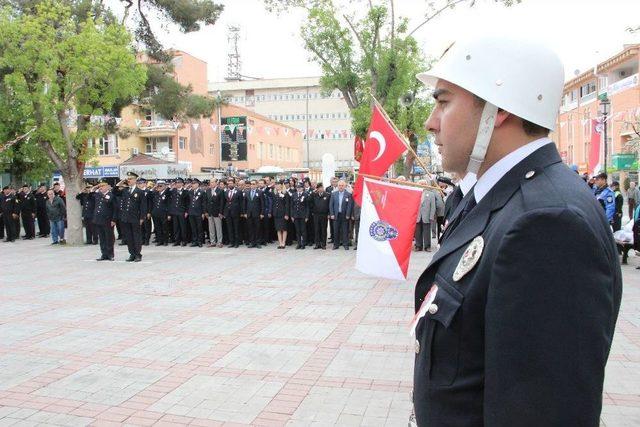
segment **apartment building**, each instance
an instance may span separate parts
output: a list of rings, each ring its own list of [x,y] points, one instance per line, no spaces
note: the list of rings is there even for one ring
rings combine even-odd
[[[338,170],[352,171],[358,164],[354,159],[353,145],[354,135],[351,130],[352,122],[350,112],[342,95],[338,90],[328,94],[322,94],[319,77],[295,78],[263,79],[241,81],[209,82],[209,93],[213,96],[222,96],[230,102],[260,114],[274,121],[280,122],[299,130],[303,137],[303,151],[301,159],[304,167],[317,170],[321,168],[322,156],[327,152],[334,156]]]
[[[597,134],[594,130],[594,125],[603,130],[601,122],[603,118],[602,104],[610,101],[606,122],[607,136],[607,171],[621,178],[631,171],[637,171],[638,136],[633,128],[640,123],[640,89],[639,82],[640,44],[625,45],[621,51],[587,71],[566,82],[564,88],[564,94],[557,122],[556,130],[551,136],[556,143],[563,159],[568,165],[576,165],[581,173],[585,172],[593,173],[593,165],[604,163],[604,132],[600,132],[600,150],[592,150],[592,141]]]

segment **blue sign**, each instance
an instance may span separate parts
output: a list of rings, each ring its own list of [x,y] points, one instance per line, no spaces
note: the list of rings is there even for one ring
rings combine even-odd
[[[119,166],[106,166],[104,167],[85,167],[83,177],[86,178],[119,177]]]

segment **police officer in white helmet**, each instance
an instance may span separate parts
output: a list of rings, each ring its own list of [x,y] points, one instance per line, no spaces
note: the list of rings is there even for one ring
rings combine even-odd
[[[411,328],[415,339],[414,402],[415,418],[419,426],[599,426],[604,373],[621,299],[621,274],[615,245],[604,213],[580,178],[564,164],[548,134],[554,128],[562,94],[564,75],[560,59],[550,50],[534,42],[502,36],[481,36],[454,43],[431,70],[416,77],[432,88],[436,104],[425,126],[434,133],[445,171],[463,176],[476,173],[478,181],[455,208],[444,234],[441,246],[415,287],[415,315]]]

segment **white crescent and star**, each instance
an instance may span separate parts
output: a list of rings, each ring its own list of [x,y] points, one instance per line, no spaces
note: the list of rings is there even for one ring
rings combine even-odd
[[[384,137],[380,132],[376,131],[373,131],[369,133],[369,138],[378,140],[379,146],[379,151],[377,155],[373,160],[373,161],[377,161],[382,155],[384,152],[386,148],[386,141]],[[363,151],[365,147],[365,142],[363,142]]]

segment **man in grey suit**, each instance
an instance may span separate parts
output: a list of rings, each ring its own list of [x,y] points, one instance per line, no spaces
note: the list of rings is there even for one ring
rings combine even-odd
[[[338,249],[342,243],[345,250],[349,250],[348,230],[349,226],[349,220],[352,216],[353,200],[352,194],[346,191],[346,183],[343,179],[338,182],[338,191],[334,191],[331,195],[330,206],[330,219],[334,221],[334,229],[333,250]]]
[[[414,235],[416,251],[424,250],[430,253],[431,247],[431,227],[436,219],[436,195],[434,190],[425,189],[422,194],[421,201],[416,221],[416,226]],[[422,185],[426,185],[426,181],[421,179],[418,183]]]

